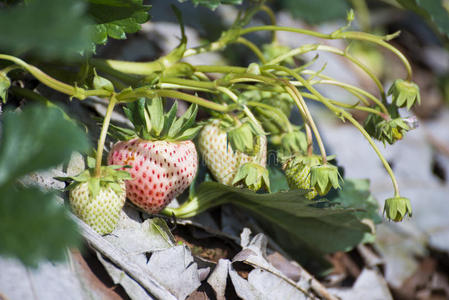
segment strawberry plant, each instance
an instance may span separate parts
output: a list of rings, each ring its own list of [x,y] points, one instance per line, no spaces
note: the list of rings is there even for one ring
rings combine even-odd
[[[215,206],[231,203],[245,209],[261,220],[268,232],[295,240],[300,246],[320,254],[349,249],[361,242],[372,240],[371,228],[362,222],[361,214],[353,208],[374,209],[365,185],[358,193],[351,191],[357,185],[343,179],[338,168],[327,153],[318,128],[319,120],[310,113],[310,101],[319,102],[338,118],[355,126],[369,143],[390,176],[393,189],[393,197],[386,200],[385,214],[388,219],[399,221],[412,214],[409,200],[401,195],[394,173],[373,139],[393,144],[411,129],[397,108],[405,106],[409,109],[420,101],[419,88],[412,80],[412,69],[404,55],[389,43],[397,34],[381,36],[349,30],[354,16],[350,11],[345,26],[333,32],[323,33],[301,28],[277,26],[272,10],[262,1],[248,1],[229,28],[223,31],[218,39],[193,48],[188,47],[181,12],[174,8],[180,27],[181,41],[172,51],[152,61],[141,62],[107,59],[95,52],[110,39],[125,39],[127,35],[139,31],[140,25],[148,20],[150,7],[137,0],[97,1],[57,0],[9,1],[0,22],[10,22],[18,16],[30,16],[20,20],[7,39],[0,39],[2,69],[0,73],[0,95],[5,103],[12,106],[11,96],[34,100],[55,107],[53,102],[20,83],[31,78],[74,101],[82,101],[90,97],[100,97],[108,100],[108,105],[97,142],[96,158],[89,161],[88,168],[78,175],[67,178],[74,182],[69,186],[72,211],[100,233],[105,234],[113,230],[124,201],[124,195],[137,206],[149,213],[162,213],[180,218],[192,217]],[[303,44],[299,38],[297,48],[291,49],[278,43],[276,32],[285,31],[327,40],[339,39],[373,44],[389,51],[401,61],[406,73],[405,78],[396,80],[387,93],[377,75],[347,51],[324,44]],[[326,52],[342,56],[367,74],[377,88],[376,94],[340,81],[310,68],[313,61],[303,64],[297,59],[308,52]],[[20,176],[35,169],[11,165],[14,160],[9,152],[17,148],[34,147],[7,130],[7,123],[13,116],[5,116],[0,155],[1,161],[0,185],[16,192],[11,185]],[[207,65],[186,63],[185,58],[208,52],[222,51],[234,44],[245,45],[258,59],[248,65]],[[359,99],[356,103],[348,104],[325,96],[319,91],[327,86],[337,86]],[[124,115],[133,123],[133,128],[123,128],[109,122],[116,106],[123,107]],[[165,102],[172,97],[191,105],[181,117],[176,117],[178,108],[176,103],[164,113]],[[41,25],[50,28],[42,41],[39,35],[31,36],[27,29],[37,19],[42,20]],[[270,32],[273,40],[263,45],[256,44],[247,36],[257,32]],[[190,186],[190,192],[186,201],[176,208],[166,206]],[[270,15],[271,24],[254,26],[251,21],[260,12]],[[202,160],[212,176],[205,180],[197,175],[198,159]],[[220,4],[236,4],[241,1],[192,1],[214,8]],[[117,141],[108,154],[103,155],[108,132]],[[364,125],[353,116],[354,111],[366,112],[370,115]],[[59,130],[57,123],[47,128],[50,137]],[[301,120],[290,120],[292,109],[299,111]],[[276,162],[267,164],[268,151],[276,154]],[[344,195],[360,199],[361,204],[350,202]],[[38,122],[29,125],[38,131],[43,125]],[[379,222],[373,214],[368,213],[363,216]],[[16,122],[26,122],[24,112]],[[8,253],[14,251],[0,246],[0,251]],[[197,119],[198,109],[202,112],[202,120]],[[67,142],[68,147],[73,150],[78,147]],[[47,168],[52,164],[44,164],[37,169]],[[279,186],[290,187],[281,192]],[[75,133],[66,133],[70,140]]]

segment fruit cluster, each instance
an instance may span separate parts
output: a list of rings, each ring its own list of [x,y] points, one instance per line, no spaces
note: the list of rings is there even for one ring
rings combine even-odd
[[[348,25],[328,34],[297,28],[276,26],[248,26],[252,17],[259,11],[270,11],[261,1],[256,1],[237,17],[231,28],[223,33],[217,41],[194,48],[188,48],[181,19],[181,40],[179,45],[169,53],[152,62],[131,62],[92,58],[79,71],[87,74],[85,82],[69,84],[53,78],[37,68],[16,57],[0,54],[0,58],[15,64],[1,72],[5,88],[9,88],[7,73],[14,68],[25,69],[43,83],[58,91],[82,100],[90,96],[109,98],[109,105],[103,122],[95,159],[89,159],[87,170],[75,177],[64,178],[73,181],[69,187],[72,210],[101,234],[110,233],[114,228],[126,197],[137,206],[149,213],[160,213],[170,202],[192,184],[197,174],[199,161],[203,161],[214,179],[219,183],[260,193],[271,193],[267,161],[268,149],[274,149],[271,153],[284,173],[290,189],[301,189],[309,200],[324,196],[332,189],[338,189],[342,180],[337,166],[329,162],[334,158],[327,155],[317,126],[305,99],[318,101],[343,121],[351,122],[368,141],[381,160],[393,183],[394,197],[387,199],[385,211],[388,218],[398,222],[411,213],[411,207],[408,199],[401,196],[393,171],[372,139],[392,144],[403,137],[412,127],[408,121],[400,116],[398,108],[403,107],[410,109],[420,99],[418,86],[411,81],[412,75],[410,64],[401,53],[386,42],[393,36],[378,36],[367,33],[348,31],[354,14],[348,14]],[[341,39],[359,42],[371,42],[393,52],[403,63],[407,72],[407,79],[397,79],[387,93],[374,73],[347,51],[320,44],[306,44],[293,49],[278,44],[275,34],[272,41],[259,47],[243,37],[257,31],[288,31],[324,39]],[[378,96],[310,69],[314,61],[299,65],[301,55],[313,51],[325,51],[343,56],[366,72],[378,88]],[[183,62],[183,58],[210,51],[218,51],[233,43],[241,43],[254,52],[260,61],[246,66],[193,65]],[[325,97],[317,90],[316,85],[338,85],[359,100],[356,104],[349,104]],[[132,129],[110,125],[111,114],[117,104],[122,104],[124,113],[133,125]],[[166,113],[164,109],[165,100],[175,98],[192,104],[179,118],[177,101]],[[108,132],[119,141],[110,150],[107,160],[109,166],[102,166],[103,150]],[[356,110],[370,113],[363,126],[351,114]],[[196,119],[199,106],[208,117],[199,122]],[[300,113],[300,120],[291,120],[293,107]],[[200,212],[201,198],[197,203],[188,207]]]

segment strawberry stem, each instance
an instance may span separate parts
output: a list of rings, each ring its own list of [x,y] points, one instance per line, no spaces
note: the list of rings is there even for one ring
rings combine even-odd
[[[371,34],[363,32],[359,32],[347,31],[345,32],[337,31],[329,34],[321,33],[310,30],[299,28],[289,27],[270,25],[265,25],[261,26],[255,26],[243,29],[240,30],[239,34],[240,36],[254,32],[261,31],[284,31],[298,33],[325,39],[342,39],[359,40],[371,42],[383,47],[391,51],[400,59],[404,66],[407,72],[407,78],[409,81],[412,77],[412,70],[410,64],[404,55],[397,49],[393,46],[386,42],[385,43],[385,39],[389,39],[389,36],[381,37]],[[190,50],[189,48],[186,52]]]
[[[116,96],[114,92],[110,98],[106,113],[104,118],[100,135],[98,142],[96,157],[95,177],[101,177],[101,170],[102,158],[104,147],[104,145],[109,126],[112,113],[117,102]]]
[[[63,82],[53,78],[34,66],[29,64],[22,60],[16,57],[4,54],[0,54],[0,59],[1,59],[13,62],[26,70],[42,83],[51,88],[60,92],[79,99],[82,100],[89,96],[99,96],[101,97],[110,96],[111,92],[102,89],[94,90],[88,90],[67,84]]]

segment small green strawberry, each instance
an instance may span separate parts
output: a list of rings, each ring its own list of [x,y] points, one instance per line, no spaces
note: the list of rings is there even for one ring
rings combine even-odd
[[[287,178],[288,185],[292,189],[296,189],[311,190],[304,196],[309,199],[313,199],[317,196],[318,192],[315,188],[311,186],[311,179],[310,172],[312,167],[316,166],[321,164],[321,157],[317,155],[308,156],[304,155],[298,155],[291,158],[287,159],[283,166],[284,171]]]
[[[66,181],[71,179],[72,183],[68,186],[70,206],[73,212],[76,215],[100,234],[107,234],[112,232],[115,228],[119,220],[120,212],[124,205],[126,199],[125,180],[131,179],[129,172],[116,170],[124,166],[105,166],[101,167],[101,173],[100,177],[95,177],[95,160],[88,157],[88,162],[89,168],[76,176],[70,177],[60,177],[57,179]]]
[[[249,155],[233,149],[230,142],[228,142],[228,136],[226,130],[222,126],[220,120],[215,119],[208,124],[204,126],[199,135],[198,140],[198,146],[206,165],[216,180],[221,183],[227,185],[232,185],[239,170],[244,164],[251,162],[265,168],[267,156],[267,141],[266,136],[256,136],[256,140],[253,151],[255,155]]]

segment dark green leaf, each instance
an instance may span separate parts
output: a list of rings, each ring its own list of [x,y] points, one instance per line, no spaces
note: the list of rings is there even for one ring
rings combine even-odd
[[[89,48],[90,40],[89,26],[90,22],[85,15],[85,6],[83,1],[75,0],[35,0],[26,5],[18,5],[14,7],[0,11],[0,48],[6,51],[12,52],[17,55],[28,51],[32,51],[34,55],[42,56],[48,58],[67,58],[75,55],[79,52]]]
[[[6,112],[3,116],[3,125],[2,138],[0,146],[0,185],[13,181],[17,178],[33,171],[45,169],[63,162],[69,160],[72,152],[77,151],[83,152],[87,150],[89,145],[85,133],[79,128],[75,126],[72,122],[65,120],[61,112],[54,108],[47,108],[40,106],[29,106],[22,113],[12,112]]]
[[[449,5],[445,4],[445,0],[397,0],[402,6],[413,11],[429,20],[436,25],[440,32],[449,36]]]
[[[216,201],[222,203],[229,202],[247,209],[267,226],[284,232],[300,242],[308,250],[323,254],[349,250],[364,240],[365,234],[370,231],[369,227],[360,221],[355,210],[335,205],[328,200],[316,201],[310,201],[304,197],[305,191],[298,190],[268,194],[259,194],[243,189],[226,186],[215,182],[205,182],[200,185],[197,196],[201,202]]]
[[[346,0],[312,0],[282,0],[281,2],[283,7],[292,14],[295,18],[299,18],[304,20],[310,23],[318,23],[331,21],[337,19],[345,19],[347,12],[350,8]]]
[[[13,187],[0,189],[1,196],[0,201],[0,253],[9,256],[18,257],[24,264],[32,266],[36,266],[39,260],[45,259],[54,260],[63,260],[65,256],[66,247],[75,247],[79,245],[80,240],[76,224],[71,220],[63,206],[57,205],[55,195],[45,193],[36,188],[17,190]]]
[[[371,194],[369,190],[369,181],[362,179],[345,179],[343,182],[342,187],[339,191],[336,198],[331,199],[332,202],[338,203],[342,206],[346,208],[351,208],[360,209],[355,213],[361,220],[366,218],[372,220],[376,224],[382,223],[382,217],[378,214],[379,210],[379,207],[377,202]],[[365,237],[365,241],[373,241],[374,237],[371,233],[367,233]]]
[[[148,12],[152,6],[147,5],[143,5],[143,0],[88,0],[88,12],[90,16],[92,16],[96,24],[94,26],[93,42],[99,44],[104,44],[107,40],[107,36],[116,39],[125,39],[127,33],[134,33],[140,30],[142,24],[149,20],[150,17]]]

